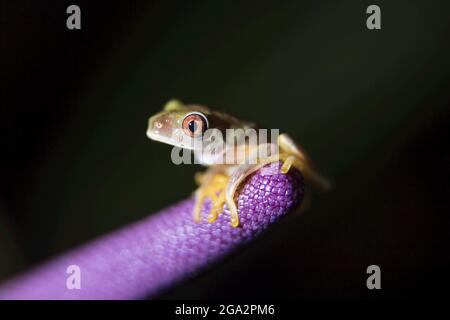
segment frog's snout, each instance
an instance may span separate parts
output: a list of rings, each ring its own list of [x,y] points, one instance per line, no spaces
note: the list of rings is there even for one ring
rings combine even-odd
[[[147,131],[146,133],[149,138],[153,140],[159,140],[162,138],[171,136],[173,126],[172,125],[172,121],[168,117],[159,115],[155,115],[150,118],[148,122],[148,126]]]

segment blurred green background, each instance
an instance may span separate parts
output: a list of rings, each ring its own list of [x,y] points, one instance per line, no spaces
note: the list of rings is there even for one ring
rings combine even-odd
[[[0,199],[0,281],[60,252],[157,211],[190,195],[195,187],[193,176],[199,166],[175,166],[170,162],[170,147],[146,139],[147,118],[159,110],[169,98],[178,98],[188,103],[204,104],[290,135],[306,148],[321,170],[337,182],[334,193],[315,196],[309,212],[286,219],[247,249],[191,281],[164,293],[160,298],[207,298],[402,297],[427,295],[445,290],[449,268],[449,164],[450,38],[449,1],[297,1],[269,2],[207,1],[177,2],[139,1],[97,2],[77,1],[82,13],[82,30],[68,31],[66,25],[68,1],[12,2],[2,1],[0,7],[1,190]],[[378,264],[382,271],[382,293],[369,292],[365,287],[366,269],[369,264]],[[370,31],[366,28],[366,7],[372,3],[382,7],[382,30]]]

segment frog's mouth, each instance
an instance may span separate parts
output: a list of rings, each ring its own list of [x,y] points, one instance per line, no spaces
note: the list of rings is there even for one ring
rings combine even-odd
[[[196,141],[188,137],[181,132],[172,134],[174,135],[169,137],[164,136],[159,133],[154,131],[150,126],[146,132],[147,137],[152,140],[160,142],[185,149],[193,150],[197,150],[201,149],[201,141]],[[200,146],[198,143],[200,142]]]
[[[149,139],[160,142],[173,145],[174,143],[167,138],[165,138],[154,132],[149,128],[148,130],[147,128],[146,134]]]

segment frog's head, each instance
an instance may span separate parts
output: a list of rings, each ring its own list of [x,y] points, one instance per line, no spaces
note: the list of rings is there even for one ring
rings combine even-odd
[[[189,106],[184,105],[177,100],[171,100],[164,106],[163,110],[150,118],[148,124],[147,135],[150,139],[186,149],[197,149],[201,147],[200,143],[204,132],[209,128],[208,116],[210,115],[210,111],[207,107],[197,105]]]

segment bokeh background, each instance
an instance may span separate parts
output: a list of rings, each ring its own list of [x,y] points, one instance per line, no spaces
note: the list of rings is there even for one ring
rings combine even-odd
[[[165,292],[159,298],[349,298],[412,297],[444,294],[449,282],[450,250],[449,148],[450,130],[450,2],[444,1],[223,1],[0,1],[0,146],[0,281],[69,248],[155,212],[190,195],[194,188],[193,174],[201,167],[173,165],[170,160],[170,147],[147,140],[145,133],[148,117],[159,110],[167,100],[174,97],[190,103],[201,103],[291,134],[307,149],[321,170],[336,181],[336,189],[330,194],[315,195],[310,209],[302,215],[294,215],[274,227],[258,241],[199,276]],[[382,9],[382,31],[369,31],[366,27],[366,7],[377,3]],[[382,291],[366,290],[366,268],[373,263],[382,267]],[[72,3],[81,6],[82,30],[69,31],[66,27],[66,7]]]

